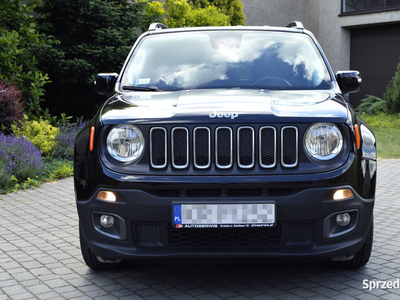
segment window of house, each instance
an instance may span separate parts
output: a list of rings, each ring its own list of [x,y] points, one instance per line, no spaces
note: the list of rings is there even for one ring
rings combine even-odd
[[[342,11],[342,13],[353,13],[362,12],[360,13],[371,11],[391,9],[400,9],[400,0],[343,0]]]

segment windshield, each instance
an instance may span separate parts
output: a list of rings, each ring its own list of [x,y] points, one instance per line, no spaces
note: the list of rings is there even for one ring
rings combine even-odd
[[[297,89],[331,89],[331,80],[326,66],[319,52],[311,38],[305,34],[284,32],[246,31],[226,31],[203,31],[170,33],[151,35],[144,37],[133,54],[122,77],[121,85],[123,89],[162,90],[197,89],[204,88],[247,88],[292,90]]]

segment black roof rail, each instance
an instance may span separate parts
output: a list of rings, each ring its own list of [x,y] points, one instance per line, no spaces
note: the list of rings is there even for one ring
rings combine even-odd
[[[149,26],[148,31],[151,31],[164,29],[168,29],[170,28],[165,25],[161,23],[153,23]]]
[[[302,23],[298,21],[294,21],[290,23],[285,27],[300,29],[303,30],[305,29]]]

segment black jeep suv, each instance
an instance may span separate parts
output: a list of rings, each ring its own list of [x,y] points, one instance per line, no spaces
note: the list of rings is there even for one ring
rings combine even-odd
[[[357,71],[341,71],[334,75],[319,45],[311,33],[299,22],[294,22],[285,27],[220,27],[168,29],[164,24],[154,24],[138,38],[119,75],[114,73],[98,74],[96,81],[97,92],[110,96],[91,121],[78,135],[75,142],[74,178],[79,221],[82,254],[87,265],[94,269],[108,269],[119,265],[121,260],[157,257],[273,257],[330,259],[345,267],[358,268],[366,265],[371,253],[373,229],[373,211],[376,180],[376,143],[372,130],[354,113],[343,94],[358,91],[361,80]]]

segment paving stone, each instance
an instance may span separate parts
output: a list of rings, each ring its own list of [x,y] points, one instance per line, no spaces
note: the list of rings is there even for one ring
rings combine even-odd
[[[101,296],[109,295],[109,293],[108,292],[101,289],[97,286],[93,286],[95,287],[95,289],[91,291],[85,292],[86,295],[94,299],[98,299]]]
[[[27,290],[33,294],[36,295],[49,292],[52,290],[44,284],[36,284],[38,285],[26,286]]]
[[[118,290],[111,292],[112,294],[118,297],[129,296],[127,295],[132,295],[134,292],[128,289],[120,289],[122,290]],[[157,294],[159,293],[154,293]]]
[[[221,297],[214,294],[210,294],[212,293],[208,294],[205,294],[201,296],[201,299],[204,300],[220,300],[225,299]],[[180,299],[178,298],[172,298],[175,299]]]
[[[57,292],[51,291],[49,292],[40,294],[38,297],[40,296],[40,299],[46,300],[47,299],[53,299],[60,296],[58,295],[60,294],[55,293]]]
[[[84,296],[84,295],[81,291],[77,290],[73,290],[75,291],[65,292],[67,293],[62,293],[62,296],[67,299],[70,299]]]
[[[12,297],[13,300],[20,300],[33,299],[35,298],[34,295],[28,292],[25,292],[25,293],[14,295]]]
[[[199,263],[195,261],[191,264],[136,264],[128,263],[122,270],[115,272],[96,272],[89,269],[83,262],[79,248],[78,225],[72,178],[63,179],[55,183],[47,183],[34,190],[27,190],[0,196],[0,211],[4,219],[0,228],[0,299],[94,299],[98,300],[119,299],[147,299],[151,300],[178,299],[228,299],[232,300],[259,299],[364,299],[400,299],[400,289],[374,289],[370,291],[362,288],[363,279],[393,281],[400,277],[400,204],[398,197],[400,193],[400,185],[393,185],[400,177],[400,160],[383,160],[378,163],[378,180],[375,210],[375,231],[373,251],[370,261],[364,268],[357,270],[342,270],[314,262],[297,264],[268,262],[250,264],[222,263]],[[32,222],[32,215],[37,218]]]
[[[143,289],[145,290],[141,290],[134,292],[138,295],[144,297],[156,295],[159,293],[155,290],[151,289]]]
[[[141,300],[145,299],[137,295],[132,295],[128,296],[119,298],[121,300]],[[163,297],[161,294],[160,297]],[[168,297],[167,299],[169,299]]]
[[[262,293],[258,290],[254,289],[249,288],[251,289],[248,289],[240,291],[240,295],[241,294],[248,297],[252,297],[258,295],[259,295]]]
[[[52,279],[54,280],[50,280],[46,281],[46,283],[51,289],[61,287],[69,285],[67,282],[61,279]]]
[[[302,288],[298,287],[296,288],[287,290],[287,292],[288,292],[297,296],[307,298],[318,295],[316,293],[309,290]]]
[[[237,296],[233,297],[227,299],[229,300],[250,300],[250,298],[242,296],[243,295],[238,295],[240,296]]]
[[[194,289],[186,290],[185,292],[192,296],[195,296],[200,297],[198,296],[206,294],[209,292],[205,290],[200,288],[196,288]]]
[[[0,288],[4,288],[8,286],[13,286],[17,284],[17,281],[14,279],[5,279],[7,280],[2,281],[4,280],[0,280]]]
[[[362,294],[360,294],[356,296],[357,299],[368,300],[377,300],[381,298],[370,294],[364,293]]]
[[[6,294],[2,293],[0,293],[0,300],[9,300],[10,299]],[[0,290],[1,292],[1,288]]]
[[[152,296],[146,297],[146,300],[168,300],[171,299],[163,295],[154,295]],[[126,298],[125,299],[129,300],[132,298]],[[119,299],[123,299],[125,298],[121,298]]]
[[[4,287],[2,289],[7,295],[12,296],[19,294],[25,293],[26,291],[26,289],[20,285],[14,285],[10,286]]]

